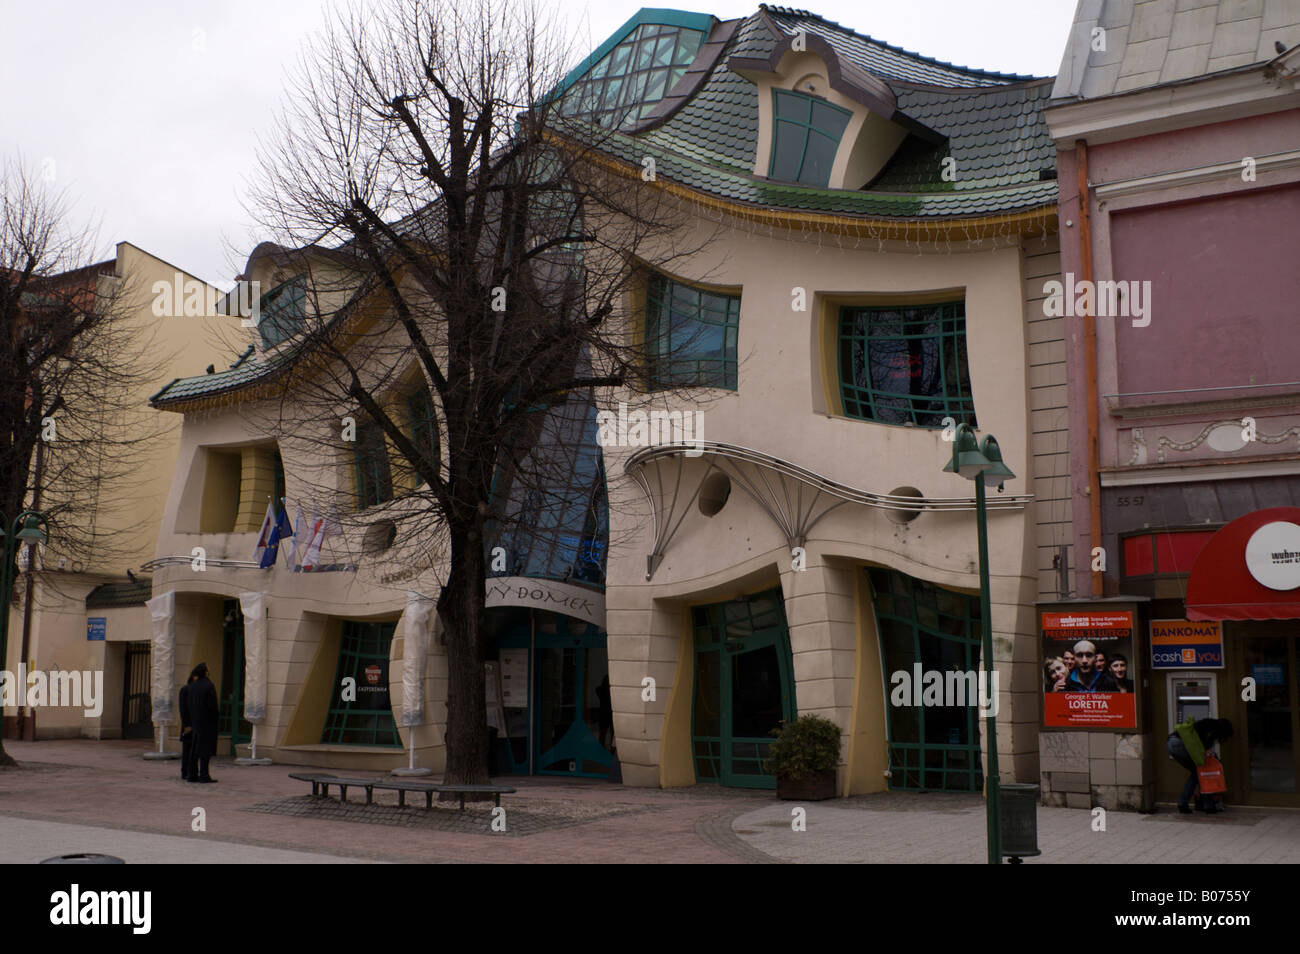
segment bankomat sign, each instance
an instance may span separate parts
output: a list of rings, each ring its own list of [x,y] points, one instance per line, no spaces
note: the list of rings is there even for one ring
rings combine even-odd
[[[1223,668],[1222,621],[1152,620],[1150,624],[1151,640],[1151,664],[1153,669],[1214,669]]]

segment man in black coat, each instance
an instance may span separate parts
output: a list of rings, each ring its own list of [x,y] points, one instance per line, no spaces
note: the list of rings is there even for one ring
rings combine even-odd
[[[195,670],[196,678],[188,687],[188,701],[193,737],[193,758],[197,764],[196,771],[191,772],[190,781],[200,783],[211,783],[216,781],[209,775],[209,760],[216,753],[219,716],[219,704],[215,686],[208,677],[208,668],[205,663],[200,663]]]
[[[182,744],[181,771],[181,778],[187,781],[195,776],[195,770],[192,766],[193,760],[193,744],[194,738],[189,706],[190,687],[197,677],[198,673],[197,669],[191,672],[186,685],[182,687],[179,693],[179,712],[181,719],[181,740]]]

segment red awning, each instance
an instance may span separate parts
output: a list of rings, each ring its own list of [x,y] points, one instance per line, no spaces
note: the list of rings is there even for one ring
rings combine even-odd
[[[1269,588],[1257,581],[1248,568],[1246,558],[1247,543],[1258,529],[1270,523],[1286,523],[1300,525],[1300,507],[1278,507],[1256,511],[1232,521],[1220,529],[1204,547],[1193,566],[1189,579],[1186,600],[1186,615],[1189,620],[1259,620],[1300,618],[1300,588],[1281,590]]]

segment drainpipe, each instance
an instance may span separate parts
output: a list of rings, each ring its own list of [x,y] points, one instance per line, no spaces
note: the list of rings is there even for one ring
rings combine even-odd
[[[1089,526],[1089,552],[1084,558],[1093,566],[1093,555],[1102,545],[1101,492],[1099,477],[1098,371],[1097,340],[1095,318],[1091,308],[1087,308],[1081,316],[1084,323],[1085,365],[1085,395],[1088,465]],[[1075,144],[1077,163],[1077,187],[1079,206],[1079,228],[1081,281],[1093,282],[1093,269],[1087,144],[1085,139],[1078,139]],[[1104,573],[1094,568],[1091,572],[1091,597],[1104,596]]]

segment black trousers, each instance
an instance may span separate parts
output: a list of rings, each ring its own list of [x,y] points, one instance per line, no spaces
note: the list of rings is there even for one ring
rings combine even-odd
[[[191,777],[200,780],[205,780],[210,778],[209,767],[210,756],[205,755],[197,758],[197,768],[198,772],[197,776]]]
[[[181,778],[186,779],[191,778],[191,765],[193,754],[193,734],[192,730],[181,736],[182,745],[181,762]]]

